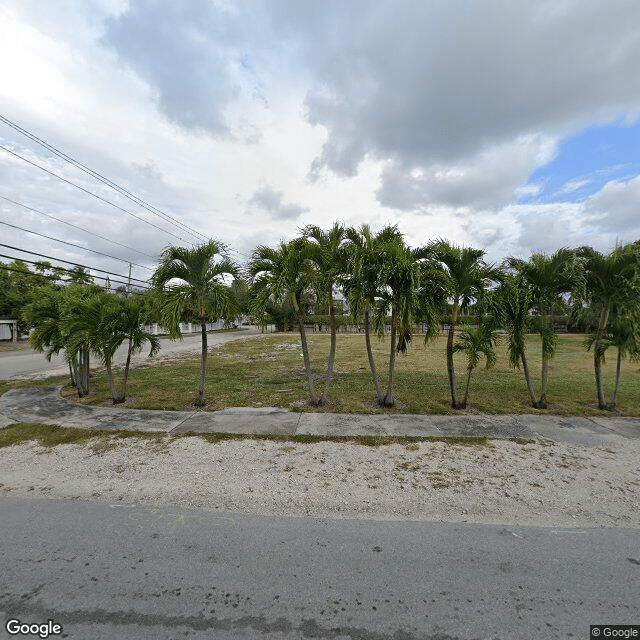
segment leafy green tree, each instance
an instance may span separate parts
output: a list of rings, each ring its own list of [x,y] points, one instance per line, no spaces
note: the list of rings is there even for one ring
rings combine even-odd
[[[162,323],[173,337],[181,337],[180,322],[185,314],[194,314],[200,322],[202,347],[198,397],[195,405],[200,407],[205,405],[205,386],[207,355],[207,320],[216,321],[221,318],[230,321],[237,311],[236,298],[232,290],[225,282],[225,278],[239,278],[239,269],[232,261],[223,255],[224,247],[221,243],[212,240],[192,248],[169,246],[161,253],[161,262],[152,276],[152,285],[164,294],[161,310]]]
[[[491,368],[497,360],[495,350],[498,339],[497,331],[493,330],[490,326],[479,327],[479,329],[469,328],[462,330],[459,335],[458,340],[453,346],[453,352],[463,352],[467,358],[467,377],[464,397],[460,408],[466,408],[467,406],[470,382],[473,370],[477,367],[482,357],[485,357],[487,369]]]
[[[307,256],[315,268],[312,273],[313,281],[313,286],[316,292],[318,305],[328,307],[330,330],[330,348],[326,368],[325,385],[319,400],[320,405],[325,404],[333,381],[337,336],[337,325],[333,291],[346,269],[347,257],[347,250],[345,245],[346,231],[343,225],[337,222],[330,229],[325,231],[314,225],[309,225],[302,230],[302,237],[308,241],[305,245]]]
[[[601,253],[590,247],[581,247],[577,251],[586,281],[586,286],[584,300],[598,307],[599,313],[598,326],[592,343],[594,355],[594,368],[598,406],[603,410],[610,408],[606,401],[603,382],[602,367],[609,318],[612,308],[616,306],[635,305],[640,297],[640,247],[637,243],[618,247],[607,255]]]
[[[301,237],[288,242],[281,242],[278,248],[274,249],[263,245],[257,247],[253,252],[248,270],[252,280],[249,290],[250,310],[259,326],[266,326],[266,307],[270,301],[280,305],[288,300],[294,311],[300,335],[303,353],[304,365],[309,387],[309,403],[313,406],[319,405],[319,399],[315,387],[305,327],[305,307],[302,296],[313,286],[313,266],[308,260],[307,242]]]
[[[539,331],[541,339],[542,356],[541,393],[534,408],[547,409],[548,378],[550,362],[554,356],[557,344],[557,335],[551,322],[552,314],[565,306],[563,295],[570,293],[580,297],[584,286],[581,266],[573,250],[563,248],[550,255],[535,253],[526,261],[512,257],[507,259],[507,265],[520,274],[530,289],[533,307],[538,313],[540,318]]]
[[[31,292],[49,283],[48,279],[37,273],[32,272],[22,260],[16,260],[6,264],[0,262],[0,316],[7,317],[18,320],[18,333],[24,333],[28,328],[22,318],[22,309],[27,304]]]
[[[430,249],[444,268],[446,276],[446,286],[449,299],[451,303],[451,321],[448,331],[446,352],[447,356],[447,368],[450,387],[452,408],[457,409],[463,408],[458,396],[457,383],[453,357],[454,351],[454,335],[461,315],[476,300],[480,299],[484,295],[492,281],[498,281],[501,277],[500,269],[486,263],[483,259],[485,252],[479,249],[455,246],[444,240],[438,240],[430,245]]]

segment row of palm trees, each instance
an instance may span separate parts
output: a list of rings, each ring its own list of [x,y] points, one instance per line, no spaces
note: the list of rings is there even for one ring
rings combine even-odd
[[[419,248],[409,248],[397,227],[388,225],[375,233],[367,224],[355,229],[336,222],[328,230],[312,225],[302,228],[299,236],[276,247],[257,246],[245,272],[227,257],[223,244],[212,241],[190,248],[170,246],[164,252],[151,280],[153,292],[146,306],[129,297],[103,293],[81,294],[71,286],[46,296],[40,295],[25,308],[25,320],[36,329],[32,336],[32,345],[51,354],[64,347],[81,396],[86,391],[78,361],[88,362],[89,350],[99,357],[106,367],[115,403],[124,400],[130,355],[148,340],[154,353],[158,340],[139,329],[151,312],[175,337],[180,335],[179,323],[186,315],[201,322],[202,346],[197,406],[204,406],[207,357],[206,322],[233,318],[238,311],[237,289],[247,287],[248,308],[256,323],[265,326],[269,320],[267,309],[274,304],[290,306],[300,335],[311,406],[326,404],[332,387],[337,346],[337,323],[333,295],[340,288],[348,300],[351,314],[363,322],[367,355],[378,404],[393,406],[397,354],[408,350],[415,321],[425,323],[427,341],[437,336],[442,323],[448,324],[446,356],[452,408],[466,408],[471,376],[483,356],[489,367],[494,361],[498,329],[506,333],[509,362],[524,373],[532,407],[547,408],[549,369],[557,344],[552,315],[569,302],[576,314],[591,310],[597,314],[596,329],[586,343],[593,351],[597,398],[600,409],[615,407],[619,385],[621,357],[640,353],[640,243],[621,246],[605,255],[589,247],[559,250],[551,255],[533,254],[528,261],[509,257],[501,266],[486,263],[484,250],[453,245],[442,238]],[[313,372],[305,327],[311,293],[318,308],[326,308],[331,335],[324,379],[319,391]],[[535,312],[542,353],[541,389],[537,393],[527,358],[525,337],[531,331]],[[391,327],[385,389],[373,357],[372,334],[384,335],[386,326]],[[607,348],[618,348],[615,389],[609,403],[605,399],[601,367]],[[129,346],[122,394],[116,390],[111,364],[115,349],[126,340]],[[454,363],[455,352],[467,354],[466,386],[461,400]],[[471,308],[480,319],[477,328],[459,325]]]
[[[452,408],[466,408],[470,376],[483,354],[489,366],[495,361],[496,330],[501,329],[507,332],[509,359],[514,368],[522,366],[532,407],[544,409],[548,406],[549,365],[558,343],[552,320],[555,311],[570,301],[576,314],[587,307],[598,311],[597,329],[586,343],[593,351],[598,405],[602,409],[615,407],[620,374],[620,360],[625,353],[640,354],[640,245],[636,243],[615,248],[610,254],[603,254],[590,247],[559,250],[551,255],[534,253],[528,261],[510,257],[500,267],[484,261],[485,251],[438,240],[418,249],[409,248],[396,226],[387,226],[375,234],[367,224],[356,230],[336,223],[327,231],[308,225],[297,239],[280,243],[279,248],[257,247],[249,264],[251,312],[258,323],[266,322],[265,310],[267,301],[288,302],[296,312],[312,406],[324,404],[331,385],[335,358],[337,325],[332,302],[333,289],[340,286],[349,300],[352,315],[363,318],[366,349],[378,403],[383,406],[393,406],[396,354],[405,352],[412,338],[412,328],[417,319],[428,324],[426,340],[435,336],[444,317],[448,320],[446,356]],[[313,289],[320,305],[328,307],[331,336],[323,393],[319,396],[314,384],[305,331],[303,296]],[[532,313],[537,313],[542,355],[540,391],[537,395],[526,356],[525,338],[532,326]],[[383,335],[385,322],[391,326],[386,392],[382,387],[372,354],[371,331]],[[605,399],[602,377],[602,362],[608,346],[619,347],[615,389],[610,403]],[[453,355],[460,350],[468,356],[467,381],[464,398],[460,400]],[[483,314],[479,328],[457,330],[462,315],[472,306]]]

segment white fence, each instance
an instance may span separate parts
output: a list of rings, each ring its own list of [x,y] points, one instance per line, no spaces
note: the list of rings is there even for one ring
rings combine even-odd
[[[143,330],[147,331],[153,335],[165,335],[169,332],[163,327],[157,323],[151,323],[153,324],[143,325]],[[199,323],[180,323],[180,330],[182,334],[200,333],[201,327]],[[206,326],[207,331],[217,331],[222,329],[224,325],[224,321],[220,320],[213,323],[207,321]],[[234,324],[238,324],[236,321]]]

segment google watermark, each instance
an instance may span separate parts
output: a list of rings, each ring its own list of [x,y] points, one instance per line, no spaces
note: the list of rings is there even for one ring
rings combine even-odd
[[[640,625],[590,625],[590,638],[636,639],[640,640]]]
[[[7,621],[5,625],[6,630],[10,636],[36,636],[43,639],[62,634],[63,629],[62,625],[56,623],[50,619],[45,623],[26,623],[14,618]]]

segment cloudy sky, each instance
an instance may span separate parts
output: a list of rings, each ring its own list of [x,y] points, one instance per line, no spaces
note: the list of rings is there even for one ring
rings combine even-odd
[[[184,0],[0,0],[0,206],[1,243],[125,274],[131,260],[135,277],[146,279],[157,255],[166,244],[191,244],[206,236],[226,241],[237,261],[245,261],[255,246],[293,237],[307,222],[329,227],[337,218],[349,225],[397,223],[412,247],[439,237],[485,249],[490,259],[589,244],[602,250],[640,238],[640,5],[636,0],[473,0],[454,2],[447,0]],[[146,207],[103,184],[10,125],[18,126],[143,200]],[[11,224],[118,258],[124,262],[15,229]],[[0,254],[18,254],[0,246]]]

